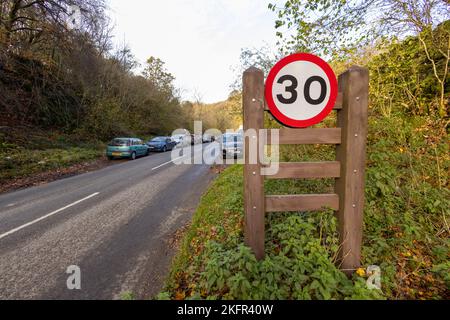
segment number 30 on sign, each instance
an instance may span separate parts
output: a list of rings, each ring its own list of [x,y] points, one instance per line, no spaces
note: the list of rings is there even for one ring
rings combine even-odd
[[[266,81],[265,96],[270,111],[275,118],[283,124],[290,127],[303,128],[311,126],[320,122],[329,115],[333,108],[337,98],[338,88],[336,76],[331,67],[323,60],[315,55],[304,53],[298,53],[286,57],[278,62],[271,70]]]

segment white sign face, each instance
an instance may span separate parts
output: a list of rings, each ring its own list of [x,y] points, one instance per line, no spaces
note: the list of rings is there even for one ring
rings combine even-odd
[[[300,120],[307,120],[315,117],[325,108],[330,96],[330,83],[324,71],[316,65],[308,61],[297,61],[287,65],[277,74],[272,91],[272,96],[277,105],[278,109],[285,115],[290,118]]]
[[[296,127],[305,127],[313,125],[323,120],[332,111],[337,95],[337,81],[333,71],[324,61],[317,57],[309,54],[295,54],[285,58],[275,65],[271,71],[266,83],[266,99],[270,110],[276,119],[287,126]]]

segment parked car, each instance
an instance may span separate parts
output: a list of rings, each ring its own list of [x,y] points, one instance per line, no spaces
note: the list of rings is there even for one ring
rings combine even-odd
[[[176,141],[177,146],[182,147],[187,146],[189,143],[189,135],[182,134],[178,134],[171,137],[171,138],[175,143]]]
[[[243,137],[241,134],[231,133],[227,133],[222,136],[221,144],[222,146],[223,157],[224,159],[231,158],[231,157],[236,159],[243,156]]]
[[[177,143],[170,138],[171,137],[162,136],[160,137],[156,137],[149,141],[147,144],[149,148],[149,151],[165,152],[168,151],[173,150],[177,144]]]
[[[214,136],[210,134],[204,134],[202,138],[202,142],[205,143],[211,143],[215,141],[215,136]]]
[[[202,137],[201,135],[191,134],[191,145],[201,144],[202,142]]]
[[[115,158],[128,158],[134,160],[140,156],[145,156],[149,154],[149,149],[147,145],[141,140],[137,138],[115,138],[108,144],[106,152],[107,158],[112,161]]]

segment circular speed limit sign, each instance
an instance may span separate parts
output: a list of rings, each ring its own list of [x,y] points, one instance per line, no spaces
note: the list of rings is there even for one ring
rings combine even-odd
[[[270,111],[275,118],[283,124],[290,127],[305,128],[321,122],[324,118],[328,116],[333,109],[337,96],[338,90],[337,79],[331,67],[323,60],[315,55],[304,53],[298,53],[286,57],[278,62],[271,70],[266,81],[265,96]]]

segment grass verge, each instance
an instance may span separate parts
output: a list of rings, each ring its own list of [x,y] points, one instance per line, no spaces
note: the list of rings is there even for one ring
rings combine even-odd
[[[104,155],[105,145],[101,142],[81,140],[75,137],[55,132],[45,132],[34,129],[29,129],[9,128],[7,132],[0,130],[0,181],[3,185],[12,180],[30,177],[39,173],[50,172],[69,167],[73,165],[102,158]]]

